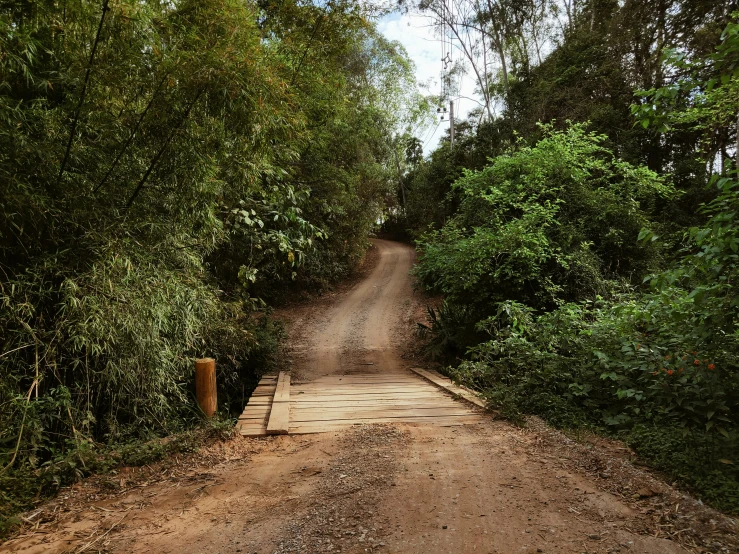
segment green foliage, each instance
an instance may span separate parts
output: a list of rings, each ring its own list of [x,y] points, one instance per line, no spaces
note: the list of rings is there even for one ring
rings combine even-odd
[[[418,336],[427,342],[423,352],[433,360],[460,360],[465,353],[467,345],[474,343],[482,339],[482,334],[476,331],[474,325],[474,316],[472,310],[465,306],[460,306],[444,300],[437,309],[427,308],[428,325],[418,322]]]
[[[439,229],[454,212],[458,204],[457,192],[451,189],[452,185],[462,174],[462,170],[456,163],[450,152],[448,144],[444,143],[430,155],[429,160],[422,160],[416,163],[406,178],[408,185],[407,199],[401,225],[405,225],[411,232],[412,238],[417,239],[430,228]]]
[[[490,402],[507,417],[518,418],[524,413],[536,413],[561,426],[591,425],[619,431],[649,459],[705,494],[707,499],[732,512],[739,510],[739,481],[734,467],[739,441],[739,407],[737,299],[733,284],[737,280],[739,183],[726,178],[715,180],[720,196],[701,209],[709,215],[706,227],[690,229],[682,256],[674,267],[648,277],[651,289],[641,294],[624,293],[611,299],[564,304],[553,311],[537,315],[529,307],[513,302],[502,303],[496,315],[480,323],[493,338],[469,350],[472,360],[464,362],[453,372],[458,379],[484,390]],[[670,447],[680,451],[690,445],[703,451],[702,468],[696,466],[695,457],[686,459],[670,455]],[[672,437],[673,443],[656,441],[650,447],[651,428],[659,428]],[[645,230],[643,240],[650,241],[654,236]]]
[[[231,0],[184,1],[175,3],[119,1],[61,3],[48,1],[3,3],[0,14],[0,330],[0,478],[37,479],[41,496],[78,475],[87,451],[182,431],[198,423],[201,416],[193,397],[193,359],[205,355],[216,356],[222,412],[237,411],[262,373],[272,367],[282,331],[269,317],[268,303],[301,287],[320,289],[347,273],[361,257],[394,183],[393,154],[397,139],[422,112],[414,87],[412,67],[401,47],[378,36],[367,10],[353,2],[239,2]],[[41,477],[47,463],[54,465],[54,480]]]
[[[680,294],[657,291],[646,295],[625,294],[613,300],[564,304],[556,310],[537,316],[526,306],[513,302],[502,304],[497,315],[480,323],[493,338],[470,349],[470,359],[451,371],[460,382],[482,390],[489,403],[505,417],[519,421],[524,414],[537,414],[559,427],[576,428],[584,425],[616,434],[639,445],[638,451],[661,468],[682,479],[722,507],[737,512],[736,496],[739,484],[734,468],[738,443],[737,422],[739,390],[736,383],[735,338],[723,335],[725,328],[712,329],[721,340],[710,341],[700,330],[690,326],[691,319],[700,318],[703,308],[688,300],[689,290]],[[637,430],[648,428],[661,429],[674,442],[652,443]],[[703,452],[700,463],[674,456],[693,443]],[[713,473],[722,475],[725,482],[712,480]]]
[[[666,133],[676,127],[686,127],[703,135],[703,147],[709,160],[715,156],[718,150],[726,147],[730,128],[737,118],[736,108],[739,94],[739,24],[734,20],[728,24],[721,34],[720,41],[714,52],[707,56],[694,59],[678,49],[671,49],[665,52],[663,62],[669,71],[679,75],[678,79],[666,86],[637,91],[641,101],[631,106],[632,113],[643,128],[654,127],[661,133]],[[738,12],[733,19],[739,18]]]
[[[489,166],[479,171],[468,171],[452,185],[461,199],[456,215],[440,230],[427,233],[418,241],[421,257],[415,273],[425,287],[446,294],[449,299],[465,305],[480,304],[487,309],[506,299],[518,300],[536,308],[551,308],[561,301],[576,300],[606,293],[612,286],[608,279],[640,277],[655,259],[654,247],[636,242],[636,234],[650,221],[646,215],[657,199],[671,195],[673,190],[651,171],[623,162],[602,146],[603,136],[586,132],[583,125],[573,125],[566,132],[545,128],[546,135],[534,146],[520,145],[509,154],[492,159]]]
[[[637,93],[641,100],[633,106],[638,132],[663,133],[661,154],[684,152],[690,159],[692,180],[705,186],[687,191],[685,204],[654,172],[619,161],[604,146],[606,138],[575,129],[555,132],[544,126],[539,144],[493,158],[486,168],[467,172],[450,187],[460,205],[443,228],[427,234],[420,243],[422,257],[417,273],[423,285],[446,294],[452,312],[462,306],[477,325],[490,338],[469,347],[465,361],[449,371],[458,380],[479,390],[503,416],[520,421],[525,414],[536,414],[565,429],[586,426],[622,438],[653,466],[694,490],[703,500],[731,513],[739,513],[739,379],[739,300],[735,289],[739,268],[739,183],[730,165],[730,140],[736,137],[737,24],[729,22],[713,54],[697,43],[680,44],[677,51],[668,51],[664,65],[656,74],[659,85]],[[692,213],[669,223],[666,216],[688,207]],[[677,177],[687,166],[676,160],[670,167]],[[630,145],[614,145],[627,152]]]
[[[734,514],[739,513],[739,465],[721,457],[719,452],[728,450],[725,445],[717,444],[715,437],[708,437],[700,432],[691,432],[687,434],[682,430],[661,425],[637,424],[631,429],[622,432],[618,435],[645,461],[662,472],[670,479],[679,481],[698,493],[705,502],[725,512]]]
[[[450,152],[447,137],[417,170],[411,171],[405,226],[415,239],[431,224],[437,230],[454,214],[456,198],[450,188],[463,169],[480,170],[488,164],[487,160],[507,153],[521,135],[531,144],[542,137],[541,122],[553,124],[557,129],[565,129],[568,121],[590,124],[589,128],[607,137],[602,145],[635,166],[643,165],[660,174],[668,173],[675,188],[684,194],[657,203],[651,218],[679,235],[684,227],[703,223],[694,207],[711,199],[711,192],[705,189],[706,161],[726,162],[731,156],[734,125],[729,118],[706,133],[690,124],[675,125],[663,136],[652,126],[635,125],[630,113],[635,89],[656,90],[672,87],[687,75],[681,68],[666,67],[660,62],[665,52],[676,50],[694,63],[712,53],[736,6],[735,2],[680,0],[668,2],[621,2],[588,0],[564,7],[560,2],[537,1],[524,8],[515,2],[479,3],[463,0],[460,4],[474,23],[473,31],[495,22],[506,38],[502,53],[494,46],[495,32],[487,37],[488,50],[478,43],[476,53],[479,73],[490,86],[488,93],[499,113],[490,114],[483,108],[473,110],[466,120],[456,120],[454,152]],[[481,69],[493,59],[495,67],[501,67],[501,54],[507,58],[509,86],[504,85],[500,71],[489,73]],[[702,65],[696,76],[705,80],[719,78],[713,63]],[[690,100],[692,96],[687,88],[680,93],[681,102]],[[731,112],[737,101],[727,96],[726,109]],[[696,153],[699,146],[714,156],[698,157]],[[538,15],[534,5],[549,12],[544,18]],[[440,3],[424,1],[421,5],[436,6]],[[475,72],[468,72],[468,78],[475,78]]]

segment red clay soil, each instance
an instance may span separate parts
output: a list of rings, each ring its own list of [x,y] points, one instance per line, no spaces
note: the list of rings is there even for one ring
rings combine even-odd
[[[483,423],[458,427],[436,427],[418,424],[360,426],[337,433],[259,438],[236,437],[209,445],[196,454],[169,459],[150,467],[125,469],[116,475],[96,476],[61,492],[60,497],[28,513],[21,532],[0,547],[0,552],[45,553],[77,552],[226,554],[231,553],[343,552],[412,553],[628,553],[739,552],[736,521],[706,507],[633,463],[634,455],[621,445],[600,439],[576,442],[533,418],[524,429],[488,417]],[[423,299],[413,291],[408,273],[415,257],[411,247],[378,239],[364,276],[345,291],[283,310],[290,338],[286,356],[295,381],[333,373],[401,371],[415,363],[403,354],[413,342],[414,326],[423,309]]]

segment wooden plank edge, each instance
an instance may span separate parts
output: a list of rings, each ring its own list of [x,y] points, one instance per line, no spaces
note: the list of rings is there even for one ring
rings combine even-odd
[[[239,422],[236,427],[236,430],[240,435],[248,437],[265,436],[267,435],[266,430],[263,424],[258,427],[250,422],[243,425]]]
[[[288,434],[289,427],[290,393],[290,373],[280,371],[278,380],[266,429],[266,434]]]
[[[322,422],[328,424],[315,425],[311,423],[296,425],[290,429],[290,435],[309,434],[336,432],[366,425],[380,424],[381,425],[399,425],[422,426],[443,427],[459,427],[471,425],[476,425],[484,423],[483,418],[473,421],[458,420],[460,421],[446,420],[431,422],[414,420],[386,421],[373,421],[355,422],[351,423],[347,422]]]
[[[442,389],[476,406],[488,410],[487,405],[476,393],[466,388],[456,385],[448,378],[433,370],[428,370],[421,368],[411,368],[412,371]]]

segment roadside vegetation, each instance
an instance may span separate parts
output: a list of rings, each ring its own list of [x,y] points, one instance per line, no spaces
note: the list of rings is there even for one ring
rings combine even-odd
[[[533,413],[564,429],[590,428],[622,439],[655,468],[693,490],[701,499],[732,514],[739,513],[739,298],[735,285],[739,276],[739,186],[736,150],[739,97],[739,15],[734,4],[684,0],[648,3],[587,1],[557,13],[560,3],[534,2],[526,9],[513,2],[468,3],[468,28],[490,37],[488,57],[507,62],[507,74],[491,74],[491,101],[501,108],[499,116],[489,118],[484,106],[459,123],[453,149],[448,139],[404,176],[406,201],[402,217],[392,223],[414,238],[421,254],[415,274],[421,287],[446,298],[423,329],[430,353],[444,362],[453,378],[482,391],[492,407],[513,421]],[[542,58],[520,44],[535,42],[536,33],[554,35],[552,52]],[[553,9],[561,30],[549,28],[535,17],[538,9]],[[493,37],[500,31],[506,40],[498,52]],[[437,3],[424,2],[416,8],[432,12]]]
[[[377,32],[373,4],[352,1],[110,0],[71,2],[7,2],[0,6],[0,536],[12,530],[19,514],[78,478],[122,464],[141,464],[196,447],[203,437],[226,432],[260,375],[274,366],[283,331],[270,317],[271,307],[304,291],[319,292],[349,274],[361,259],[377,222],[416,241],[420,254],[415,273],[419,285],[446,298],[423,329],[430,353],[459,381],[482,391],[492,407],[515,422],[532,413],[563,429],[586,428],[621,438],[656,468],[724,511],[739,515],[739,223],[738,122],[739,98],[739,7],[735,1],[675,0],[644,2],[541,0],[456,1],[452,19],[439,0],[392,3],[427,14],[465,45],[437,100],[420,96],[406,51]],[[448,102],[463,71],[475,80],[481,107],[457,122],[454,147],[447,138],[428,156],[415,132],[427,125],[436,102]],[[193,397],[193,360],[203,355],[218,359],[219,417],[206,424]]]
[[[376,33],[373,13],[354,2],[187,0],[174,2],[101,0],[77,2],[5,2],[0,9],[0,534],[12,527],[15,514],[85,474],[121,461],[146,460],[158,437],[187,431],[203,422],[193,395],[193,359],[206,355],[217,358],[220,416],[226,420],[240,409],[259,376],[273,365],[282,330],[269,316],[269,305],[302,290],[319,291],[349,273],[364,254],[370,232],[397,186],[396,160],[410,125],[428,111],[416,91],[413,67],[402,48]]]

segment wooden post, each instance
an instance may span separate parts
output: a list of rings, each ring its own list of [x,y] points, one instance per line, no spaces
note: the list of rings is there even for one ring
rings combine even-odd
[[[207,417],[212,417],[217,409],[217,396],[215,366],[215,360],[212,358],[203,358],[196,360],[195,365],[196,397],[198,404]]]

